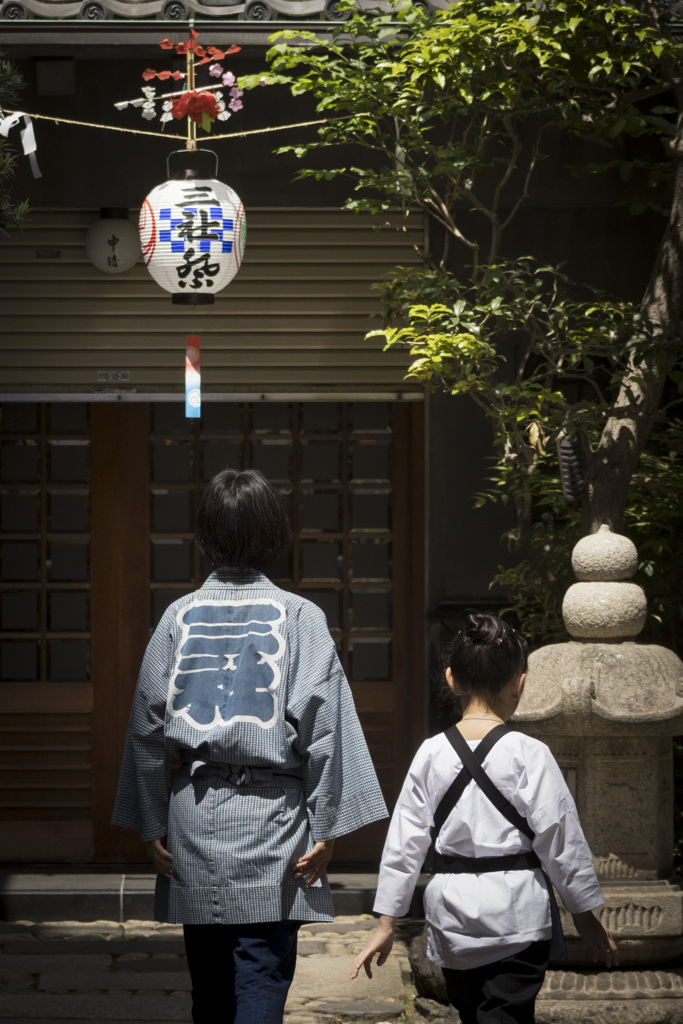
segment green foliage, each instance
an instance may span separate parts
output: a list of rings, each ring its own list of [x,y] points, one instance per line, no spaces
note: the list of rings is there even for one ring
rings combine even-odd
[[[609,481],[617,418],[647,404],[640,400],[652,383],[668,376],[671,394],[683,394],[681,317],[648,316],[638,306],[573,284],[558,270],[527,257],[502,259],[503,234],[530,195],[536,168],[557,131],[605,148],[604,161],[574,168],[582,173],[617,172],[634,194],[625,200],[633,211],[666,207],[661,193],[671,182],[670,142],[681,146],[679,113],[656,99],[679,89],[683,42],[670,31],[660,7],[645,0],[563,0],[552,4],[499,0],[456,0],[431,16],[403,1],[386,14],[364,13],[347,3],[348,19],[323,40],[313,33],[279,32],[268,55],[274,82],[289,84],[293,95],[310,94],[327,120],[313,141],[283,148],[305,163],[299,175],[321,181],[344,176],[350,185],[346,208],[381,213],[420,208],[443,228],[444,246],[437,263],[417,272],[400,268],[381,287],[385,328],[378,332],[388,348],[405,347],[410,354],[409,379],[472,398],[487,413],[493,429],[495,460],[488,486],[475,501],[500,501],[514,509],[514,523],[507,537],[518,561],[498,576],[523,627],[539,641],[564,636],[559,612],[562,595],[572,578],[568,553],[586,527],[578,508],[563,502],[554,445],[560,432],[581,438],[591,469]],[[662,415],[659,429],[637,463],[640,441],[618,469],[633,479],[626,517],[627,528],[640,547],[654,610],[664,630],[681,591],[660,560],[674,564],[681,533],[676,501],[680,501],[680,447]],[[624,154],[623,139],[661,139],[662,162],[640,152]],[[460,246],[470,268],[467,282],[451,274],[453,246]],[[586,150],[576,145],[578,161]]]
[[[11,181],[13,177],[16,157],[9,141],[0,135],[0,229],[13,228],[19,227],[22,219],[28,209],[27,201],[19,202],[14,199],[11,193]],[[5,106],[15,104],[18,93],[23,84],[21,77],[15,67],[8,60],[0,59],[0,110]]]
[[[494,479],[502,501],[519,499],[525,503],[538,462],[561,432],[597,437],[612,409],[614,394],[634,376],[633,364],[654,363],[683,389],[678,363],[683,350],[683,330],[657,331],[644,318],[638,306],[571,283],[557,268],[536,266],[530,258],[484,266],[478,284],[462,285],[447,272],[397,273],[384,290],[386,314],[403,322],[371,333],[385,337],[386,348],[408,347],[412,360],[406,376],[430,385],[440,384],[455,395],[468,394],[483,408],[492,421],[498,461]],[[439,290],[449,301],[405,305],[417,291],[438,295]]]
[[[513,506],[516,515],[506,540],[518,557],[515,565],[501,569],[494,582],[502,586],[520,624],[538,644],[566,637],[561,617],[561,600],[572,579],[570,551],[582,534],[580,508],[564,503],[554,443],[562,431],[596,445],[621,388],[637,377],[636,366],[655,365],[670,378],[672,392],[683,390],[683,328],[663,331],[647,322],[638,306],[571,283],[557,268],[536,266],[530,258],[482,267],[479,283],[462,285],[454,275],[435,270],[415,271],[399,269],[382,287],[385,318],[395,324],[371,333],[385,338],[386,348],[407,347],[412,359],[407,376],[432,386],[442,386],[455,395],[467,394],[487,413],[493,429],[495,456],[486,489],[474,497],[477,506],[491,501]],[[649,593],[652,621],[666,633],[683,601],[683,591],[672,566],[679,564],[683,526],[683,435],[680,422],[663,420],[643,454],[632,482],[626,514],[627,531],[639,548],[643,562],[642,581]],[[431,303],[413,303],[415,296],[429,296]]]
[[[683,418],[673,418],[658,425],[652,432],[631,483],[625,517],[626,531],[638,548],[640,560],[638,580],[646,590],[650,617],[649,634],[654,641],[673,647],[680,646],[679,630],[683,611],[683,578],[680,571],[683,533]]]
[[[671,119],[658,108],[648,114],[637,101],[664,91],[683,58],[683,47],[649,13],[627,3],[570,0],[545,6],[509,0],[457,0],[431,17],[404,1],[387,14],[363,13],[348,4],[349,17],[326,42],[313,33],[279,32],[268,56],[272,70],[271,81],[289,84],[293,95],[313,94],[319,112],[331,119],[318,130],[317,141],[282,148],[303,159],[317,150],[330,150],[329,161],[339,145],[351,146],[342,165],[303,168],[300,175],[320,180],[343,175],[350,179],[349,209],[381,212],[417,204],[438,221],[448,235],[468,247],[476,278],[480,243],[462,219],[473,210],[481,214],[490,231],[484,261],[498,259],[501,234],[527,198],[533,173],[543,154],[543,139],[552,127],[613,145],[614,139],[645,134],[671,135]]]

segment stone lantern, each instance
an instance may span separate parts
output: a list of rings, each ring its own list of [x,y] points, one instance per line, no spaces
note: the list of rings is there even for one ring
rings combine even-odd
[[[673,763],[672,736],[683,732],[683,662],[672,652],[659,646],[635,643],[633,639],[643,628],[647,612],[644,591],[630,580],[637,567],[637,552],[632,542],[603,525],[598,532],[579,541],[572,554],[572,566],[579,581],[568,589],[563,605],[564,622],[573,640],[544,647],[531,654],[527,682],[513,725],[549,744],[575,796],[583,828],[592,851],[606,901],[600,917],[618,941],[622,965],[661,964],[683,953],[683,892],[670,879],[673,872]],[[590,963],[568,915],[563,913],[570,965]],[[665,983],[661,993],[648,992],[649,998],[682,997],[681,977]],[[646,975],[663,972],[631,972],[630,997],[643,998],[638,987]],[[605,975],[604,996],[612,1001],[619,974]],[[564,998],[573,998],[566,976]],[[546,985],[543,996],[552,996],[552,985]]]

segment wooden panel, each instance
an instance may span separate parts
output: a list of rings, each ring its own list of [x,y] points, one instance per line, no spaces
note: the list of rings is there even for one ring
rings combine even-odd
[[[102,405],[92,408],[92,580],[92,677],[94,686],[92,792],[95,860],[109,862],[145,860],[144,847],[133,833],[110,826],[121,756],[137,675],[149,635],[148,456],[149,406],[129,407]]]
[[[78,820],[44,821],[24,820],[20,825],[15,822],[0,821],[0,848],[3,852],[3,861],[13,863],[45,862],[54,863],[87,863],[91,861],[93,848],[91,822]]]
[[[3,684],[3,714],[0,729],[0,859],[5,862],[66,861],[90,860],[92,855],[92,827],[90,823],[90,709],[93,689],[88,684]]]
[[[368,683],[354,683],[350,684],[356,708],[359,714],[368,712],[377,711],[393,706],[395,698],[395,686],[393,682],[375,682]]]
[[[100,274],[88,261],[84,247],[85,232],[99,214],[95,210],[33,210],[23,231],[0,240],[3,315],[0,337],[0,372],[6,390],[62,391],[69,386],[83,392],[98,388],[98,370],[129,370],[130,381],[118,386],[169,392],[184,390],[184,339],[187,332],[203,335],[203,387],[216,391],[264,391],[296,385],[300,391],[339,386],[361,390],[421,390],[402,381],[409,357],[404,353],[383,353],[380,339],[364,340],[380,302],[370,286],[397,265],[418,264],[423,235],[421,216],[411,213],[406,232],[374,231],[372,217],[335,210],[264,209],[249,211],[249,241],[244,265],[235,281],[196,315],[171,304],[170,296],[157,286],[141,263],[121,275]]]
[[[92,685],[87,683],[37,683],[25,682],[21,683],[1,684],[0,689],[0,699],[4,714],[13,713],[32,713],[38,708],[45,714],[52,712],[90,712],[92,708]]]

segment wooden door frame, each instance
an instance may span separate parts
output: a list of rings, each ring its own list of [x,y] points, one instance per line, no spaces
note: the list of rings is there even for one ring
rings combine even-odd
[[[145,847],[134,833],[110,825],[128,719],[142,656],[150,636],[149,581],[149,403],[93,404],[91,419],[92,467],[91,500],[91,623],[93,702],[92,723],[92,799],[94,838],[94,861],[102,863],[139,863],[145,860]]]
[[[394,568],[394,677],[396,684],[396,706],[402,708],[402,727],[396,730],[394,753],[394,788],[398,794],[413,755],[425,737],[428,690],[426,675],[425,534],[425,404],[421,402],[393,403],[393,514],[392,525]]]

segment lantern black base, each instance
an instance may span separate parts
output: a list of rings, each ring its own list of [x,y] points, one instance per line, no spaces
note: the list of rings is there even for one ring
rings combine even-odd
[[[170,180],[193,180],[200,179],[209,180],[217,178],[218,170],[218,156],[213,150],[203,149],[198,149],[193,151],[185,150],[177,150],[170,153],[167,159],[167,175]]]
[[[188,306],[201,305],[208,305],[214,303],[214,295],[205,293],[188,293],[172,293],[172,304]]]

